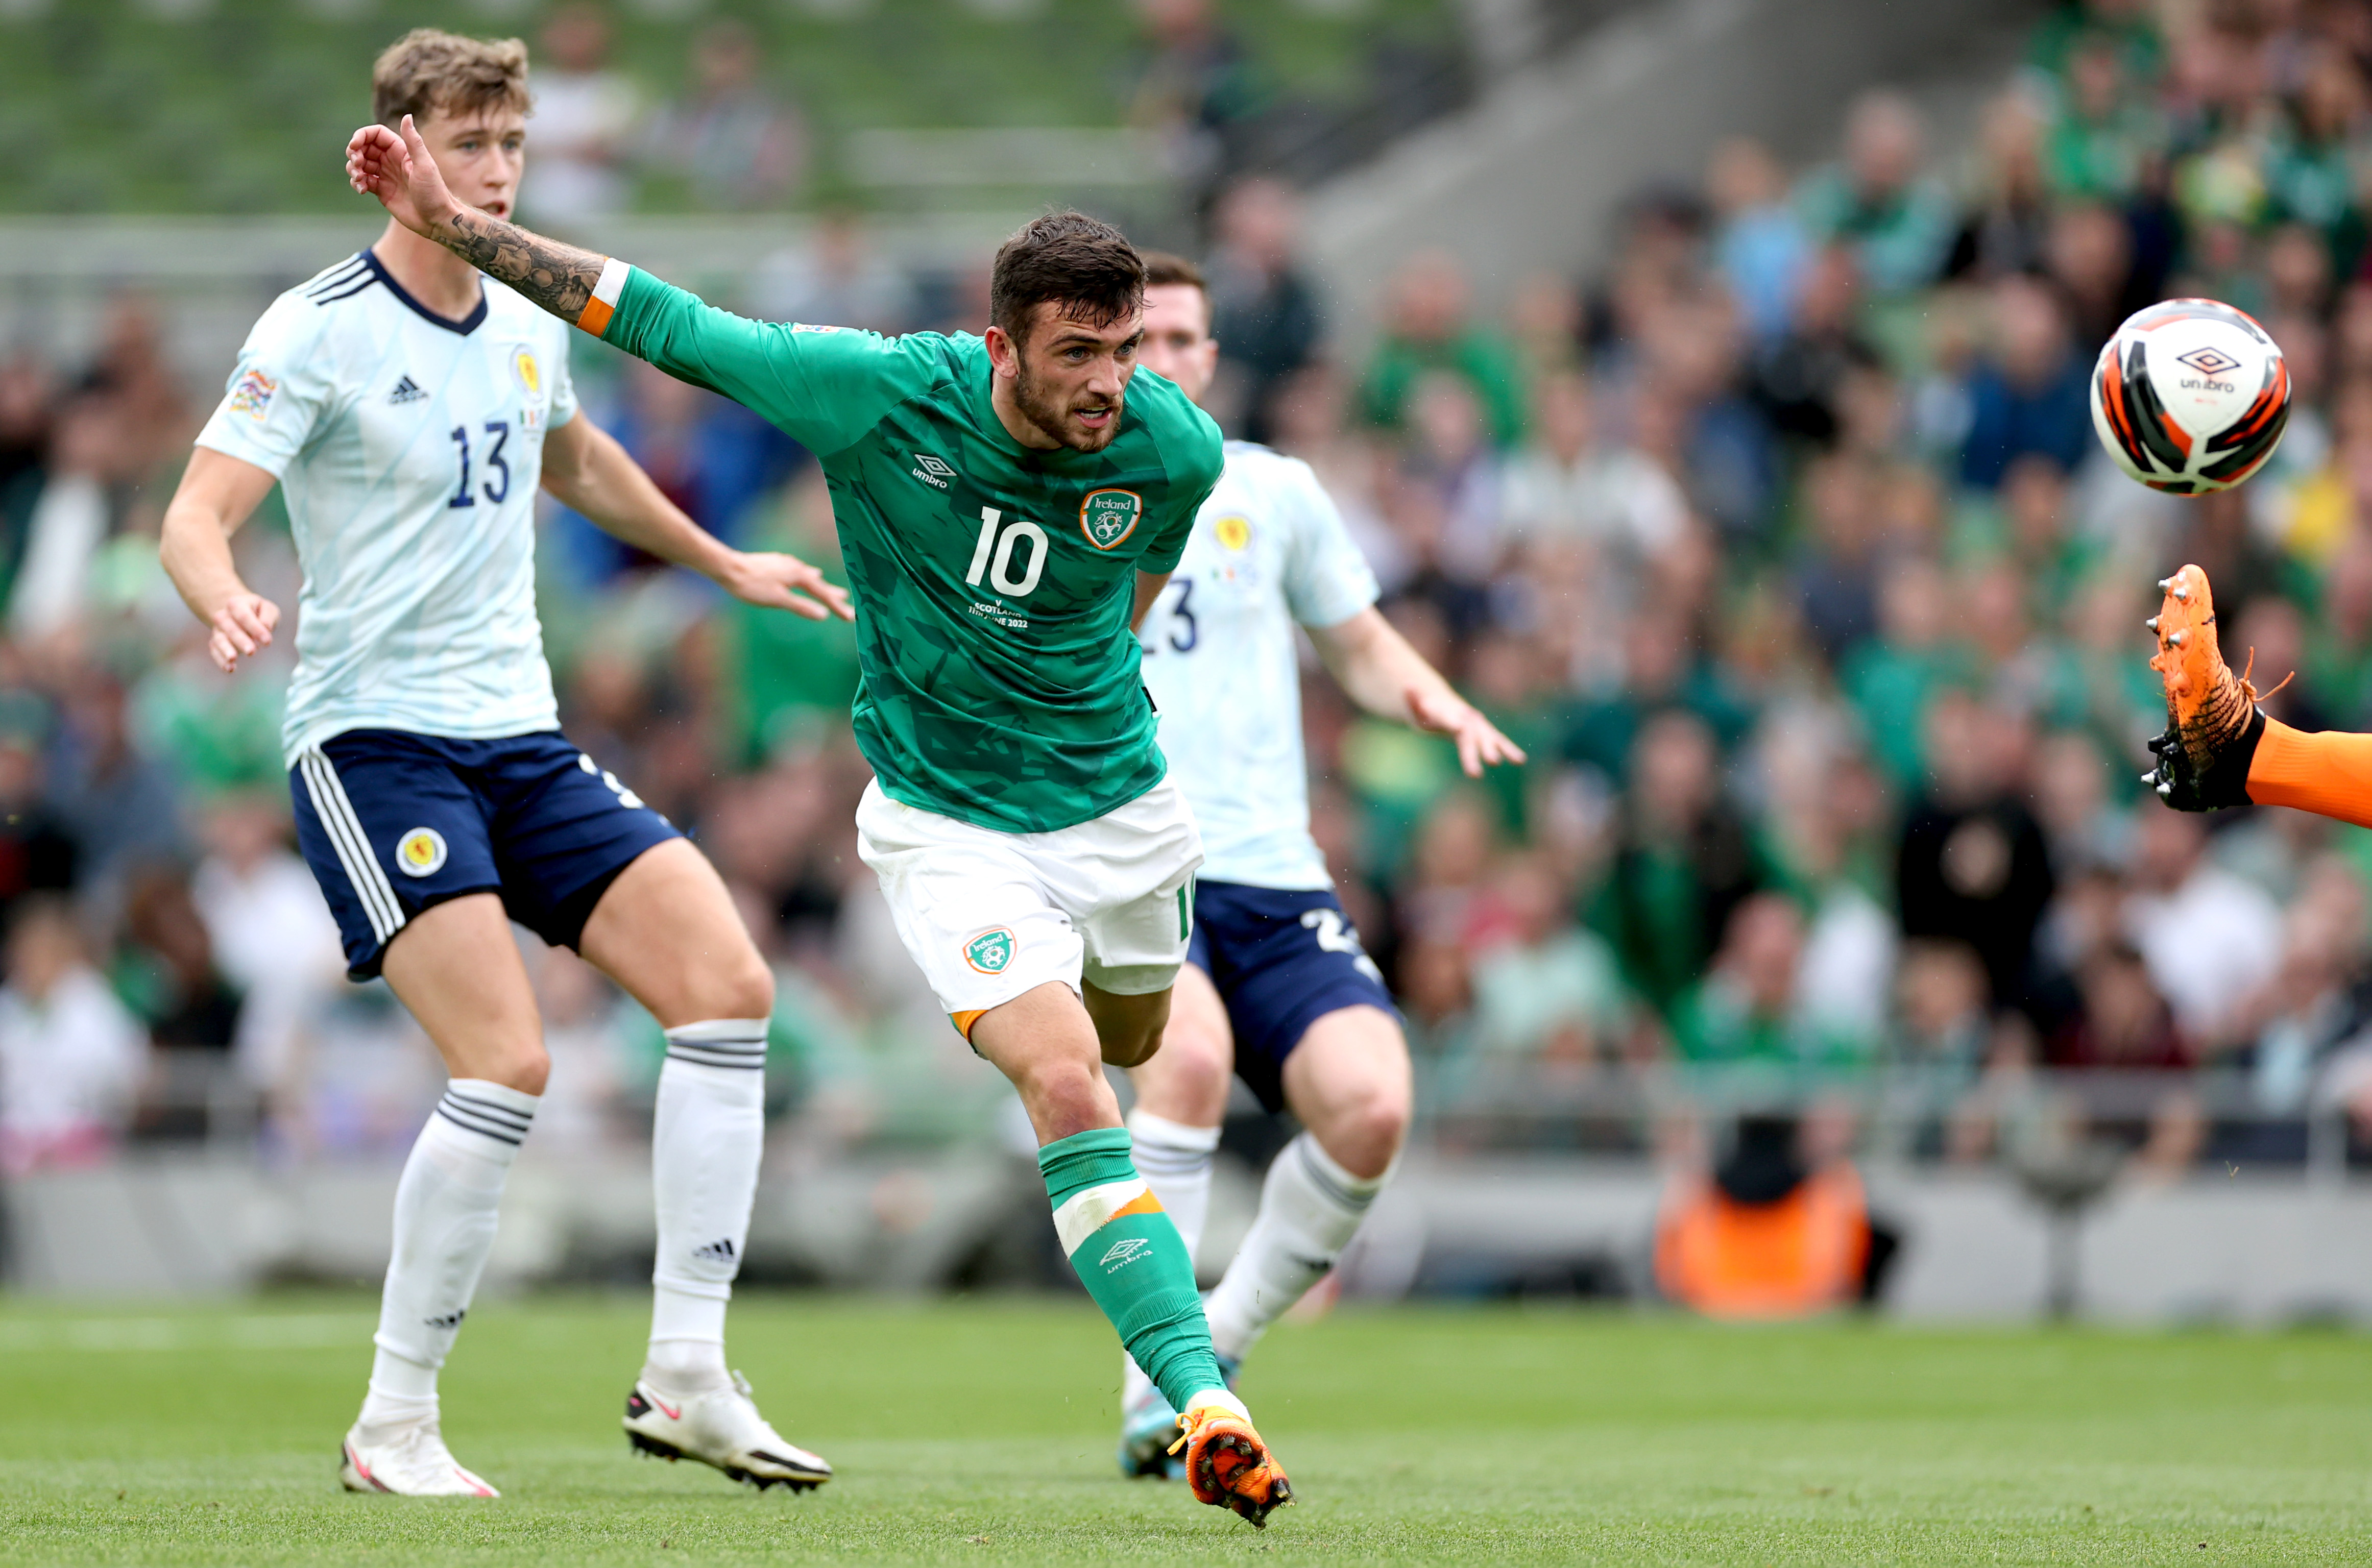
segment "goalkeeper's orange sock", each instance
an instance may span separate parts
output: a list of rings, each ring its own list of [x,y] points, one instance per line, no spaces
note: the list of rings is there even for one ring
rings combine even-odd
[[[2337,732],[2305,733],[2268,718],[2250,765],[2247,782],[2248,798],[2259,805],[2288,807],[2372,828],[2372,735]]]

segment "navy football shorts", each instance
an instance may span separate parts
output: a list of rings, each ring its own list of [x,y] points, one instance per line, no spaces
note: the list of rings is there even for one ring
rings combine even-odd
[[[1284,1109],[1283,1065],[1315,1020],[1343,1007],[1369,1004],[1398,1018],[1392,999],[1332,890],[1279,890],[1223,882],[1196,881],[1188,961],[1209,975],[1226,1006],[1234,1036],[1236,1072],[1272,1113]]]
[[[385,729],[344,732],[303,753],[290,773],[299,845],[340,925],[350,978],[362,981],[378,975],[387,946],[410,920],[446,900],[481,891],[498,891],[508,916],[554,946],[576,947],[593,908],[620,871],[652,846],[680,836],[675,828],[555,731],[492,739],[454,739]]]

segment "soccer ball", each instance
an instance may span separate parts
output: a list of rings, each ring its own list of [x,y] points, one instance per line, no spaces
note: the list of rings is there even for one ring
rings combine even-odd
[[[2285,428],[2291,389],[2282,352],[2251,317],[2221,302],[2196,298],[2164,301],[2138,311],[2122,323],[2102,350],[2090,383],[2090,407],[2096,432],[2110,456],[2125,473],[2156,490],[2193,496],[2228,489],[2244,482],[2270,459]]]

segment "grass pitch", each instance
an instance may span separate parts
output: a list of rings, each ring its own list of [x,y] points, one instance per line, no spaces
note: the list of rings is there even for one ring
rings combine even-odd
[[[411,1502],[339,1493],[333,1458],[366,1374],[372,1304],[358,1296],[304,1297],[235,1307],[104,1311],[0,1303],[0,1563],[631,1563],[845,1561],[1051,1564],[1077,1562],[2362,1562],[2372,1556],[2372,1342],[2355,1336],[1919,1331],[1846,1324],[1748,1330],[1568,1310],[1356,1310],[1273,1333],[1245,1389],[1303,1499],[1260,1533],[1169,1484],[1122,1481],[1112,1467],[1118,1361],[1108,1330],[1084,1301],[902,1304],[747,1295],[736,1303],[733,1355],[785,1434],[831,1457],[841,1479],[807,1497],[737,1488],[705,1469],[635,1458],[615,1424],[645,1327],[639,1301],[593,1297],[489,1302],[474,1312],[445,1379],[445,1430],[459,1456],[506,1492],[500,1503]]]

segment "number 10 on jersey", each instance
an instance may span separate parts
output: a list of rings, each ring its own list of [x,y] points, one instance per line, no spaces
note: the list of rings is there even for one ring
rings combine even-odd
[[[1000,528],[1002,514],[997,508],[983,507],[980,531],[965,580],[967,586],[979,587],[985,572],[990,586],[1002,595],[1017,598],[1029,594],[1040,582],[1048,552],[1048,538],[1041,528],[1023,518]],[[1019,544],[1026,540],[1030,548],[1027,568],[1018,578],[1012,575],[1013,558]]]

